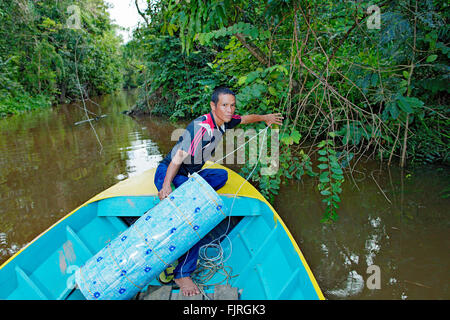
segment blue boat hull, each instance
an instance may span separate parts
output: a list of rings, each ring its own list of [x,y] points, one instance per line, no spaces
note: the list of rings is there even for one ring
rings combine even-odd
[[[101,250],[106,244],[128,228],[122,217],[139,217],[160,201],[154,194],[149,196],[116,196],[88,203],[82,206],[58,222],[30,243],[26,247],[0,267],[0,299],[13,299],[17,300],[28,299],[84,299],[80,291],[74,288],[74,272],[91,257]],[[261,300],[270,299],[316,300],[324,298],[310,270],[287,229],[279,220],[275,219],[273,209],[265,202],[255,198],[239,196],[234,200],[232,216],[243,217],[222,242],[225,257],[230,255],[225,264],[231,268],[233,276],[228,283],[239,289],[241,299]],[[226,205],[231,207],[233,197],[228,195],[220,195]],[[223,275],[217,273],[208,282],[215,283],[223,281]],[[149,284],[160,285],[155,278]]]

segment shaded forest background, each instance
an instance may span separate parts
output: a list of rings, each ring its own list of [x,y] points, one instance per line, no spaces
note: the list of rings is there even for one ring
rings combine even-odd
[[[291,179],[301,180],[307,175],[317,179],[317,187],[327,207],[323,221],[336,220],[340,201],[341,187],[346,175],[362,159],[376,159],[389,164],[408,165],[438,163],[449,164],[449,62],[450,52],[448,18],[450,6],[444,1],[433,0],[351,1],[311,0],[207,0],[148,0],[146,6],[135,5],[144,22],[134,32],[132,40],[125,44],[121,43],[103,0],[77,0],[75,10],[73,1],[37,1],[17,0],[0,3],[0,116],[12,115],[24,111],[68,102],[127,88],[138,88],[139,100],[130,113],[162,115],[174,120],[190,119],[209,111],[209,100],[213,89],[220,85],[228,86],[237,93],[237,114],[282,112],[286,120],[280,131],[280,163],[277,175],[261,175],[260,166],[252,178],[263,194],[271,200],[277,194],[281,183]],[[241,173],[248,174],[252,168],[244,166]],[[254,127],[262,130],[263,123]]]
[[[85,97],[109,93],[122,88],[123,80],[122,72],[123,64],[120,39],[115,32],[116,27],[111,23],[104,0],[56,1],[37,1],[16,0],[0,2],[0,117],[59,103],[65,103]]]

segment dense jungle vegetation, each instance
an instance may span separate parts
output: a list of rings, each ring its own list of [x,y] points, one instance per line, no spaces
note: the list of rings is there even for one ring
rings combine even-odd
[[[280,170],[274,175],[253,174],[252,180],[258,183],[261,191],[271,199],[276,194],[283,179],[300,179],[306,174],[317,178],[319,191],[326,205],[324,221],[336,220],[345,167],[352,167],[363,157],[379,159],[390,164],[445,163],[449,162],[449,59],[450,55],[448,22],[449,12],[448,3],[433,0],[353,1],[246,0],[192,1],[150,1],[147,10],[139,9],[147,24],[135,31],[134,38],[126,47],[140,62],[140,84],[141,99],[136,109],[175,118],[191,118],[209,110],[208,101],[213,88],[224,84],[237,92],[237,114],[282,112],[286,119],[281,131]],[[243,168],[243,174],[251,171],[249,166]]]
[[[262,175],[259,166],[252,178],[264,195],[271,199],[277,194],[281,183],[290,179],[301,179],[306,175],[314,177],[326,208],[323,221],[336,220],[344,178],[351,179],[351,169],[362,159],[367,158],[401,166],[434,163],[449,164],[449,62],[450,52],[448,18],[449,6],[446,1],[430,0],[350,1],[310,0],[148,0],[146,6],[135,4],[144,21],[134,32],[133,39],[121,46],[108,17],[104,0],[80,0],[82,29],[65,28],[71,1],[35,1],[18,0],[0,4],[0,20],[2,36],[0,40],[0,115],[79,98],[80,94],[102,94],[121,88],[138,88],[140,98],[131,113],[164,115],[173,119],[190,119],[209,111],[209,100],[213,89],[220,85],[228,86],[237,93],[237,114],[282,112],[286,119],[280,131],[280,168],[275,175]],[[248,174],[252,168],[249,164],[242,169],[242,174]],[[265,125],[259,124],[254,127],[260,130]]]
[[[121,44],[120,39],[115,33],[115,27],[110,20],[106,5],[103,0],[58,1],[50,0],[41,1],[13,0],[15,1],[0,1],[0,117],[51,105],[57,103],[64,103],[86,97],[108,93],[123,87]]]

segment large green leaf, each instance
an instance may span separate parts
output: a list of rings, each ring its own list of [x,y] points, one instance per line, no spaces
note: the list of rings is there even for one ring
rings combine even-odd
[[[411,114],[415,112],[415,110],[423,106],[424,104],[422,101],[414,97],[408,97],[400,96],[397,100],[397,104],[399,108],[403,111],[408,114]]]

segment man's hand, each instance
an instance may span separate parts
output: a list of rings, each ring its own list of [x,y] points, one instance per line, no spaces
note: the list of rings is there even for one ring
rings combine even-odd
[[[282,121],[284,118],[281,113],[276,113],[274,114],[268,114],[264,115],[264,120],[266,124],[266,125],[271,127],[272,124],[275,124],[282,125]]]
[[[169,195],[172,191],[171,187],[169,186],[167,186],[163,185],[162,189],[158,192],[158,196],[161,201],[165,198],[169,196]]]
[[[184,160],[189,154],[181,149],[177,151],[175,155],[171,161],[167,169],[166,176],[163,183],[162,188],[158,193],[158,196],[160,200],[162,200],[167,197],[172,192],[171,185],[172,182],[174,178],[177,174],[181,165],[181,164]]]

